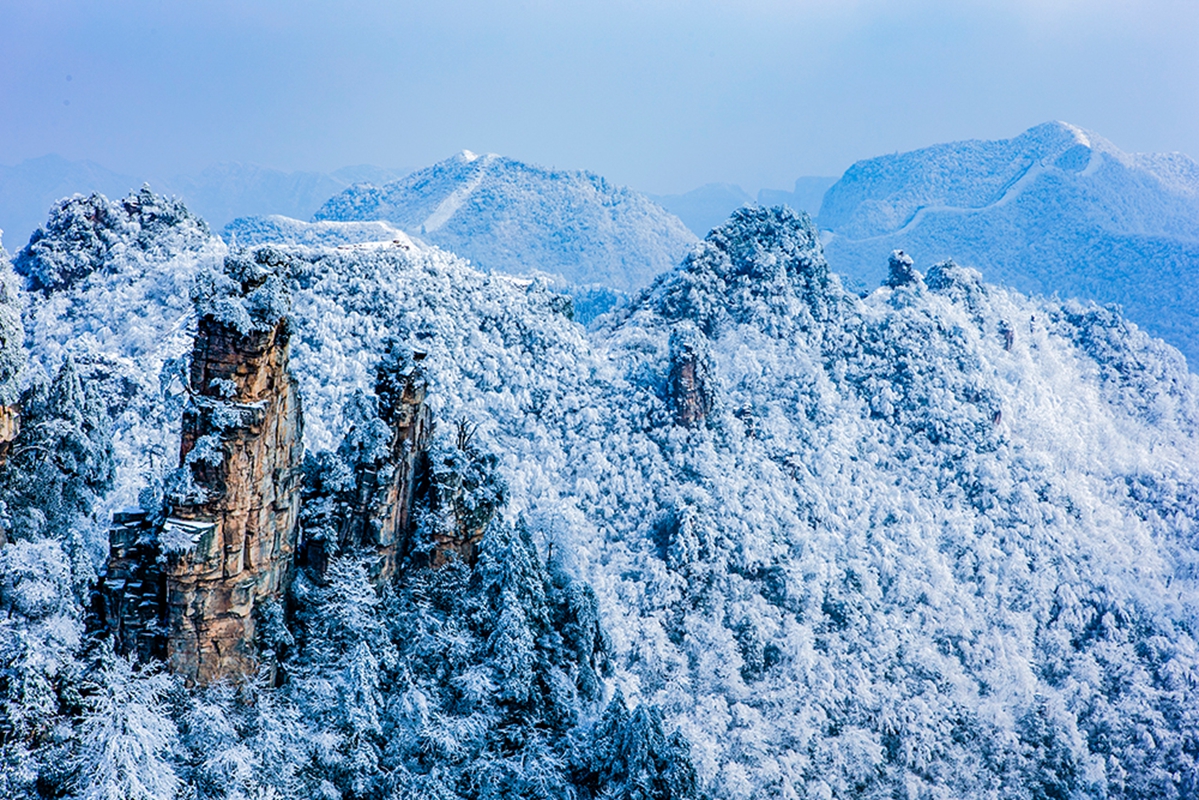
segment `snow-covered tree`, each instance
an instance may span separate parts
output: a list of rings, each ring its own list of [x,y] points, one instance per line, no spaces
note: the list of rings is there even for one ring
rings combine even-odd
[[[24,345],[24,332],[21,321],[21,299],[18,292],[18,282],[4,250],[0,247],[0,405],[13,405],[19,398],[20,390],[19,379],[25,368],[26,356]]]
[[[77,681],[75,655],[82,633],[81,613],[72,591],[73,583],[69,561],[59,542],[47,539],[19,541],[0,547],[0,740],[30,744],[44,740],[53,725],[62,721],[60,715],[72,704]]]
[[[72,765],[76,776],[76,794],[83,800],[171,800],[181,787],[173,761],[177,746],[177,729],[168,712],[166,696],[171,687],[171,678],[151,667],[137,669],[133,662],[104,647],[86,688],[84,713],[80,724]]]
[[[106,522],[90,518],[99,498],[112,486],[114,475],[112,437],[106,412],[94,392],[85,391],[72,358],[67,357],[50,384],[36,383],[21,396],[22,426],[0,478],[8,511],[12,538],[28,541],[49,538],[61,541],[70,557],[78,591],[82,593],[94,574],[94,566],[107,553]]]
[[[384,704],[383,689],[388,675],[395,669],[397,653],[380,618],[380,599],[370,580],[366,559],[352,554],[333,558],[326,571],[326,586],[306,586],[299,618],[303,634],[298,656],[293,664],[296,696],[305,714],[325,736],[338,743],[335,749],[317,752],[318,773],[324,778],[335,776],[336,783],[353,797],[370,797],[380,780],[379,751],[383,744],[381,713]]]
[[[46,293],[67,289],[96,272],[116,269],[122,258],[155,258],[167,251],[173,255],[184,249],[193,248],[209,236],[207,224],[189,213],[180,201],[156,195],[146,185],[117,203],[100,194],[78,195],[63,200],[52,209],[47,224],[35,231],[26,247],[19,251],[14,261],[15,270],[26,279],[30,289]]]

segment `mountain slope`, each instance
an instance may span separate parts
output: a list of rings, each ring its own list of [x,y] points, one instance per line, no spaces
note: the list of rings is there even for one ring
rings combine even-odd
[[[819,224],[833,234],[826,245],[831,264],[869,285],[881,277],[878,266],[892,249],[902,248],[926,264],[949,256],[982,269],[988,277],[1027,292],[1090,297],[1104,303],[1121,303],[1129,318],[1182,349],[1192,363],[1199,361],[1199,296],[1195,276],[1199,268],[1199,165],[1181,154],[1159,155],[1126,154],[1099,136],[1063,123],[1046,123],[1010,140],[958,142],[857,163],[825,194]]]
[[[543,169],[492,154],[480,156],[467,151],[385,186],[356,186],[329,200],[316,214],[313,220],[348,221],[386,220],[412,235],[468,258],[481,267],[519,274],[539,271],[557,275],[576,285],[599,284],[626,291],[647,285],[653,277],[675,265],[695,239],[678,219],[636,192],[609,184],[591,173]]]
[[[406,240],[341,247],[274,246],[261,257],[282,270],[294,302],[293,364],[304,400],[306,446],[313,454],[338,447],[355,390],[372,392],[372,373],[390,336],[422,352],[437,420],[465,420],[508,486],[508,521],[522,520],[543,552],[594,587],[615,673],[608,688],[636,706],[662,708],[665,731],[686,737],[702,787],[714,797],[1192,797],[1199,789],[1199,557],[1199,382],[1176,352],[1108,309],[1076,302],[1034,299],[983,283],[976,271],[943,262],[921,276],[903,256],[892,259],[887,284],[864,297],[844,290],[824,259],[814,226],[793,211],[741,209],[632,303],[589,334],[567,317],[568,302],[539,283],[480,273],[453,255]],[[104,338],[55,331],[36,306],[53,301],[78,309],[77,331],[102,330],[114,298],[151,308],[145,329],[187,330],[158,286],[163,275],[187,273],[206,256],[182,251],[178,260],[124,260],[125,247],[92,277],[32,300],[33,350],[96,347],[125,359],[144,333],[133,315],[117,315]],[[145,385],[168,405],[181,397],[167,362],[146,361]],[[414,729],[432,727],[409,692],[379,706]],[[158,422],[127,414],[118,420],[118,436],[137,442]],[[436,728],[430,758],[454,751],[457,732]],[[156,465],[124,471],[127,497]]]
[[[394,170],[368,166],[347,167],[328,174],[300,171],[289,173],[256,165],[232,162],[213,165],[194,175],[175,176],[163,184],[169,192],[180,196],[192,210],[218,228],[239,217],[250,215],[280,215],[301,219],[307,219],[332,196],[357,183],[394,180],[406,174],[408,170]]]

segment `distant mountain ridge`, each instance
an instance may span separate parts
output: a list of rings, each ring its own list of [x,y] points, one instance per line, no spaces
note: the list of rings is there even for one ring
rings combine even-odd
[[[814,216],[819,212],[823,193],[839,179],[835,177],[804,176],[795,180],[793,191],[766,189],[759,190],[756,199],[736,184],[722,183],[710,183],[681,194],[648,196],[681,219],[693,233],[701,237],[725,222],[731,213],[742,207],[755,204],[767,207],[786,205],[797,211],[804,211]]]
[[[1199,164],[1182,154],[1128,154],[1098,135],[1066,123],[1041,124],[1010,140],[957,142],[857,162],[825,195],[819,217],[832,267],[872,286],[882,277],[880,268],[864,272],[859,265],[881,265],[890,251],[900,247],[927,265],[948,256],[981,269],[988,278],[1028,292],[1086,297],[1122,305],[1130,318],[1181,348],[1193,367],[1199,362],[1199,286]]]
[[[193,210],[218,229],[238,217],[250,215],[279,215],[302,219],[308,218],[330,197],[357,183],[393,181],[408,173],[407,169],[392,169],[363,165],[342,168],[330,173],[299,171],[290,173],[250,164],[232,162],[213,165],[194,176],[181,176],[165,182],[166,190],[183,198]]]
[[[33,232],[46,220],[48,211],[61,199],[77,193],[89,194],[95,192],[117,197],[137,188],[140,183],[136,178],[114,172],[92,161],[72,161],[52,154],[24,161],[14,166],[0,165],[0,228],[3,232],[3,242],[7,249],[14,252],[24,246]]]
[[[413,235],[472,260],[481,267],[519,274],[535,270],[555,274],[577,285],[599,284],[626,291],[646,286],[657,275],[673,268],[697,239],[678,218],[637,192],[613,185],[590,172],[547,169],[493,154],[481,155],[467,151],[383,186],[361,185],[349,188],[328,201],[313,217],[314,221],[386,221]]]
[[[115,172],[91,161],[73,161],[51,154],[9,166],[0,165],[0,225],[7,248],[14,252],[22,248],[58,200],[74,195],[98,193],[118,198],[148,182],[159,193],[178,196],[216,230],[240,216],[275,214],[306,219],[328,198],[354,184],[364,182],[384,183],[401,177],[409,171],[366,165],[346,166],[330,173],[308,172],[288,172],[247,163],[227,162],[213,165],[194,175],[136,177]]]

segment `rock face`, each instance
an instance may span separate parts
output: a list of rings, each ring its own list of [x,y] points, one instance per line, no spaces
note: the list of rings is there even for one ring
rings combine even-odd
[[[337,485],[332,526],[311,529],[300,543],[300,513],[303,496],[302,417],[298,386],[289,369],[289,294],[277,274],[288,256],[268,247],[227,257],[224,272],[201,275],[197,309],[199,320],[189,375],[190,401],[183,414],[180,461],[164,510],[124,512],[113,517],[108,566],[94,596],[95,625],[113,635],[119,651],[165,660],[169,669],[194,685],[252,675],[260,666],[255,630],[265,605],[284,599],[299,563],[319,583],[333,553],[376,553],[374,580],[379,585],[393,581],[402,563],[437,566],[453,559],[473,564],[476,546],[504,493],[495,476],[495,460],[470,445],[470,431],[460,426],[457,445],[431,457],[433,427],[421,354],[391,346],[376,371],[375,397],[356,400],[358,411],[337,456],[355,479]]]
[[[701,425],[712,411],[715,393],[712,384],[712,364],[705,337],[694,325],[682,324],[673,331],[669,343],[670,352],[669,401],[673,411],[676,424],[691,428]]]
[[[300,495],[301,409],[295,382],[288,370],[287,321],[281,319],[271,330],[243,333],[208,316],[201,319],[191,369],[191,383],[196,396],[183,421],[181,459],[195,482],[194,502],[176,506],[160,537],[167,555],[166,582],[166,657],[170,670],[200,684],[251,673],[257,665],[254,641],[255,607],[284,593],[293,569]]]
[[[110,552],[105,573],[93,599],[93,609],[99,622],[114,638],[117,651],[125,654],[136,653],[140,662],[165,658],[166,586],[156,526],[145,511],[115,513],[110,530]]]
[[[424,357],[424,353],[416,353],[410,365],[403,365],[400,369],[380,370],[376,390],[380,400],[380,416],[392,431],[390,446],[390,478],[380,502],[371,509],[368,529],[374,534],[374,541],[362,541],[375,546],[380,556],[380,581],[392,580],[412,526],[412,511],[417,475],[428,446],[433,427],[430,409],[425,403],[427,384],[419,363]]]
[[[417,476],[422,471],[433,427],[430,409],[426,404],[427,384],[419,363],[425,356],[424,352],[386,358],[377,370],[376,386],[379,420],[387,426],[388,438],[384,452],[375,458],[356,461],[353,495],[348,500],[341,526],[337,533],[336,552],[373,551],[377,556],[372,577],[377,586],[394,580],[400,563],[409,550]],[[331,552],[330,543],[321,538],[311,538],[303,543],[303,560],[310,575],[323,582]]]
[[[7,462],[8,455],[14,441],[20,429],[20,418],[18,406],[0,406],[0,466]]]

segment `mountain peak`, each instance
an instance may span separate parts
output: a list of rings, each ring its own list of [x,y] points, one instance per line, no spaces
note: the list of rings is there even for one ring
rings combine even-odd
[[[880,268],[868,275],[862,265],[883,264],[888,252],[900,248],[926,263],[949,257],[982,269],[990,280],[1009,284],[1023,291],[1081,296],[1123,305],[1129,317],[1183,349],[1193,362],[1199,354],[1199,327],[1195,320],[1194,266],[1199,260],[1199,165],[1185,156],[1128,154],[1101,136],[1070,123],[1057,121],[1040,124],[1011,139],[960,141],[858,162],[826,193],[820,216],[821,227],[833,233],[827,244],[831,264],[871,283],[883,277]]]
[[[468,150],[381,187],[351,187],[328,201],[313,218],[317,221],[385,221],[412,235],[463,256],[486,268],[523,275],[533,269],[560,276],[573,284],[600,284],[626,292],[647,285],[655,275],[675,267],[695,239],[678,219],[643,196],[588,172],[547,169],[494,154],[476,154]]]

